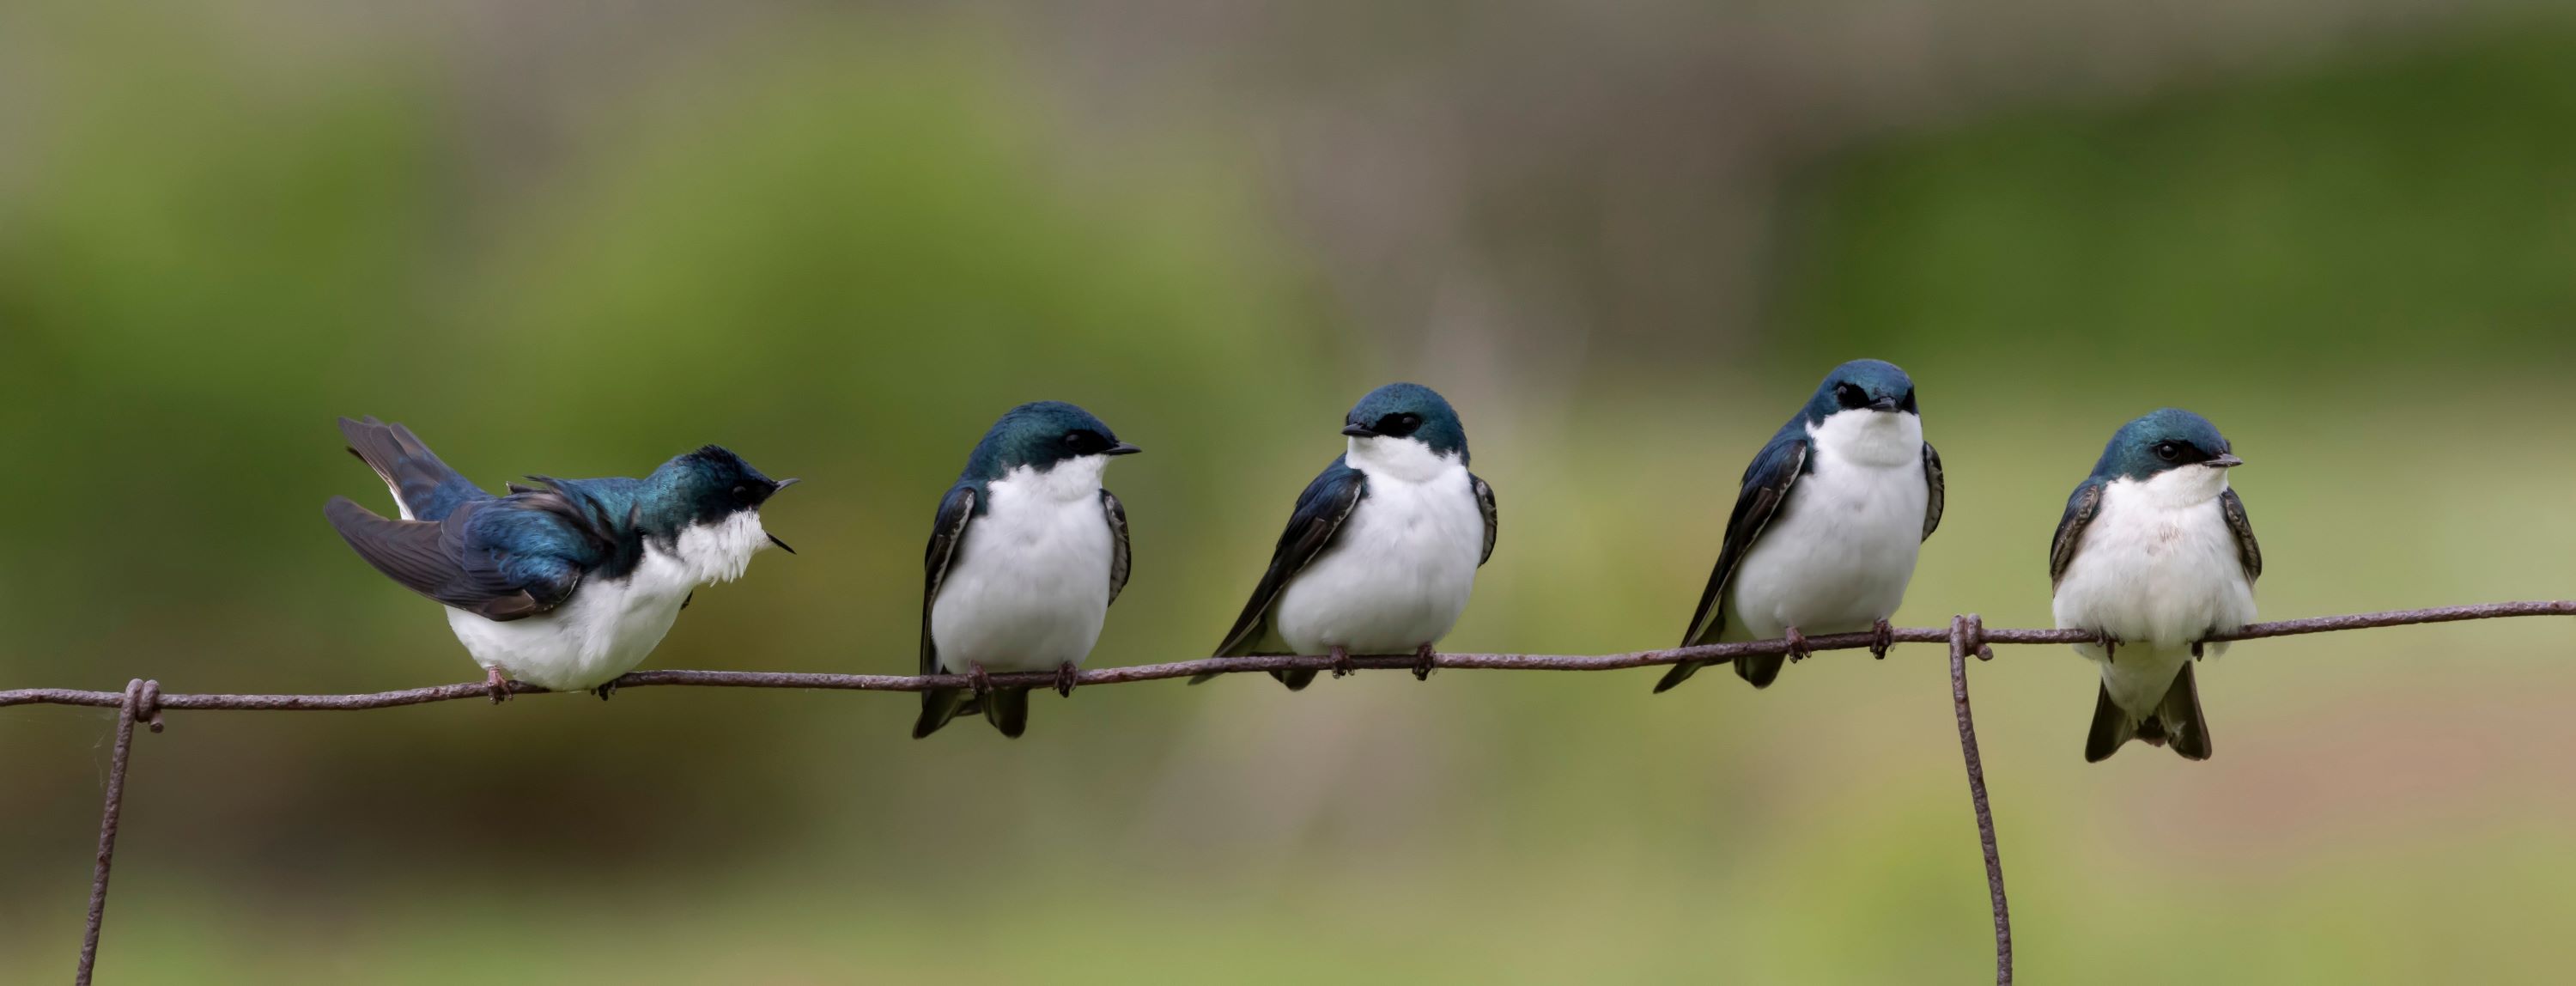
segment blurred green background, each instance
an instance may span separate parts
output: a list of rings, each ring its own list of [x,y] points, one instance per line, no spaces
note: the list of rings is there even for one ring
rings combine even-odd
[[[1595,653],[1670,645],[1707,574],[1742,462],[1835,361],[1880,355],[1914,371],[1951,490],[1899,623],[2047,624],[2044,548],[2064,496],[2120,421],[2165,403],[2209,414],[2251,464],[2236,476],[2267,549],[2267,616],[2576,595],[2576,21],[2514,2],[2006,3],[1320,5],[1089,0],[930,7],[237,3],[168,8],[41,2],[0,5],[0,636],[0,686],[340,692],[475,678],[435,611],[351,557],[318,514],[329,495],[382,499],[331,425],[343,413],[404,420],[471,477],[631,475],[706,441],[808,482],[768,512],[802,556],[765,555],[745,581],[704,592],[647,666],[903,673],[913,666],[923,528],[972,441],[1003,407],[1037,398],[1079,401],[1150,451],[1109,474],[1132,515],[1137,568],[1092,664],[1200,656],[1231,622],[1300,483],[1335,452],[1347,403],[1388,378],[1429,382],[1460,405],[1505,525],[1451,650]],[[1021,742],[969,723],[914,743],[908,696],[661,690],[346,714],[171,714],[168,734],[139,738],[101,982],[1971,982],[1989,974],[1988,913],[1937,647],[1905,646],[1884,663],[1828,654],[1759,696],[1727,676],[1651,699],[1652,674],[1369,674],[1292,696],[1262,680],[1104,688],[1041,702]],[[2201,672],[2219,756],[2197,765],[2145,747],[2083,765],[2094,670],[2061,649],[2009,649],[1974,680],[2026,982],[2554,982],[2576,958],[2575,626],[2533,619],[2260,641]],[[35,706],[0,711],[0,980],[48,981],[73,964],[112,714]]]

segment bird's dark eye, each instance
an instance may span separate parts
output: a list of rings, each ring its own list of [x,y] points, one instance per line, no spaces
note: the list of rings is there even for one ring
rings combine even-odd
[[[1413,413],[1405,412],[1382,417],[1373,430],[1382,435],[1390,437],[1406,437],[1414,433],[1422,424],[1421,416]]]
[[[2177,461],[2181,455],[2181,449],[2174,441],[2160,442],[2153,446],[2154,453],[2161,459],[2168,462]]]
[[[1087,455],[1102,452],[1109,448],[1110,444],[1106,438],[1096,432],[1086,429],[1079,429],[1068,432],[1062,440],[1070,452],[1077,455]]]
[[[737,484],[732,489],[732,495],[738,500],[750,500],[751,492],[747,485]]]
[[[1919,413],[1914,392],[1910,387],[1899,404],[1899,409],[1906,413]]]
[[[1841,383],[1836,385],[1834,393],[1838,404],[1841,408],[1852,409],[1865,407],[1871,402],[1865,390],[1852,383]]]

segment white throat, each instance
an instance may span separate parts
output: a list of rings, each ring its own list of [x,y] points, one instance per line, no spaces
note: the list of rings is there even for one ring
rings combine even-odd
[[[2176,510],[2205,504],[2215,499],[2228,488],[2228,470],[2203,464],[2196,464],[2169,469],[2141,481],[2124,479],[2113,481],[2117,483],[2134,483],[2144,497],[2144,502],[2163,509]]]
[[[1413,437],[1355,436],[1348,440],[1347,461],[1352,467],[1375,477],[1381,476],[1417,483],[1428,482],[1462,466],[1462,455],[1435,453],[1425,442]]]
[[[755,553],[772,546],[757,510],[744,510],[712,523],[696,524],[683,528],[675,540],[672,555],[689,584],[706,584],[729,581],[741,577]]]
[[[1101,489],[1101,479],[1109,457],[1100,455],[1085,455],[1059,461],[1044,472],[1025,465],[1015,467],[993,482],[1008,485],[1024,495],[1043,500],[1072,501],[1097,498]]]
[[[1918,415],[1896,411],[1849,409],[1830,414],[1822,422],[1808,425],[1806,431],[1817,449],[1831,457],[1856,464],[1883,467],[1917,465],[1923,460],[1921,420]]]

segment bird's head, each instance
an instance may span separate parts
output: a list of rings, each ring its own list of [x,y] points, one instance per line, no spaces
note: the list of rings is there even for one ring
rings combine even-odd
[[[2110,440],[2094,470],[2095,477],[2146,481],[2169,473],[2204,481],[2214,491],[2224,486],[2224,471],[2242,463],[2232,452],[2232,444],[2206,419],[2187,410],[2168,408],[2153,411],[2123,425]]]
[[[1103,421],[1076,405],[1058,401],[1040,401],[1014,407],[993,424],[974,449],[966,470],[966,478],[989,481],[1002,478],[1017,469],[1024,468],[1048,475],[1069,464],[1096,479],[1108,458],[1140,452],[1139,448],[1121,441]]]
[[[759,512],[766,502],[779,491],[800,481],[796,479],[772,480],[730,450],[710,444],[670,460],[657,469],[649,483],[662,493],[653,499],[663,512],[675,515],[673,526],[682,529],[727,529],[734,539],[746,542],[745,558],[750,551],[773,544],[792,553],[793,549],[760,526]]]
[[[1349,437],[1349,452],[1355,461],[1391,464],[1399,460],[1414,459],[1433,462],[1454,456],[1462,465],[1468,456],[1463,427],[1454,409],[1440,394],[1425,386],[1409,383],[1391,383],[1368,393],[1347,413],[1342,433]]]

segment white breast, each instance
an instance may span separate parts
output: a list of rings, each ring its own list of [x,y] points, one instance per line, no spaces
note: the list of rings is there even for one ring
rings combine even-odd
[[[1355,654],[1404,654],[1442,638],[1467,606],[1482,550],[1484,523],[1466,468],[1457,455],[1433,456],[1424,444],[1413,439],[1355,438],[1348,463],[1368,476],[1366,495],[1340,529],[1332,545],[1309,562],[1283,589],[1273,611],[1273,628],[1289,647],[1302,654],[1321,654],[1338,645]]]
[[[585,579],[566,603],[549,613],[501,623],[453,607],[446,610],[451,628],[481,666],[500,669],[513,678],[562,692],[591,689],[636,668],[660,644],[695,587],[740,577],[752,556],[770,544],[756,511],[744,511],[718,523],[688,527],[667,547],[647,537],[643,559],[625,579]]]
[[[2195,466],[2169,470],[2146,481],[2116,479],[2105,487],[2101,502],[2054,594],[2053,611],[2058,626],[2108,632],[2120,642],[2104,677],[2122,708],[2149,708],[2171,682],[2173,670],[2188,656],[2189,643],[2215,630],[2233,629],[2256,618],[2252,585],[2244,575],[2237,545],[2216,498],[2227,486],[2223,470]],[[2078,652],[2098,662],[2106,657],[2098,645],[2077,645]],[[2224,652],[2224,643],[2208,645],[2210,657]]]
[[[1846,411],[1810,428],[1810,473],[1795,481],[1788,499],[1743,558],[1729,586],[1727,623],[1719,640],[1770,639],[1792,625],[1808,635],[1865,631],[1898,609],[1918,558],[1929,495],[1923,464],[1920,418],[1902,413]]]
[[[1079,665],[1097,641],[1108,604],[1113,542],[1100,497],[1099,477],[1105,457],[1087,456],[1062,462],[1043,474],[1024,467],[988,484],[986,512],[972,521],[956,550],[932,610],[931,629],[942,670],[962,674],[974,663],[992,672],[1051,670],[1068,661]]]

